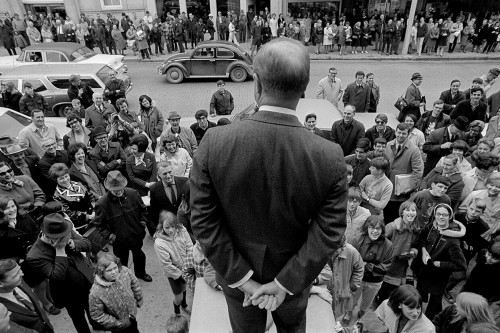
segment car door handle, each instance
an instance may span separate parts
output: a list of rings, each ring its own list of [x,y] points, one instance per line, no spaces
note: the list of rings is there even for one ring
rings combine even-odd
[[[215,59],[210,59],[210,62],[215,62]]]

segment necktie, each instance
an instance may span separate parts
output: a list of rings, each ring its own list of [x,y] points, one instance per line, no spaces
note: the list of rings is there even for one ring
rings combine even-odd
[[[31,311],[35,311],[33,304],[28,300],[24,298],[20,295],[18,293],[14,288],[13,293],[14,297],[15,295],[16,300],[22,304],[28,309]]]
[[[400,152],[402,148],[402,147],[403,146],[399,145],[398,144],[397,151],[396,155],[398,155]]]
[[[167,187],[169,187],[170,195],[171,199],[173,204],[176,204],[177,200],[177,199],[174,188],[172,188],[176,185],[174,184],[172,184]]]

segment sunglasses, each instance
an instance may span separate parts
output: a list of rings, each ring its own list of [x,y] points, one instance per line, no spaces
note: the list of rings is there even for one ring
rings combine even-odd
[[[385,122],[383,121],[376,121],[376,124],[385,124]]]
[[[12,169],[10,168],[5,171],[1,172],[0,171],[0,176],[5,176],[7,174],[12,172]]]

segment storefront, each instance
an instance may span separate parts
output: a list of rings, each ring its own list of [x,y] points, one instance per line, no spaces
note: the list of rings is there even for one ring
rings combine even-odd
[[[301,18],[306,17],[306,13],[311,18],[313,13],[318,13],[320,18],[326,15],[330,17],[336,17],[336,15],[340,10],[342,4],[342,0],[287,0],[287,6],[286,11],[290,12],[292,17]]]
[[[43,13],[45,17],[49,13],[53,14],[58,13],[62,17],[66,17],[67,13],[66,12],[65,5],[63,0],[23,0],[23,4],[25,5],[26,10],[35,13],[39,14]]]

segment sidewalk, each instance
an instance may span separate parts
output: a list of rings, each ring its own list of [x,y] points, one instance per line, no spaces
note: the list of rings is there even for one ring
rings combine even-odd
[[[368,54],[365,53],[361,54],[359,50],[357,54],[348,53],[345,55],[339,55],[338,51],[325,54],[315,54],[317,47],[313,46],[307,46],[311,60],[334,60],[357,61],[385,61],[389,60],[408,61],[438,61],[442,60],[447,61],[454,60],[452,61],[460,60],[467,61],[476,60],[489,61],[500,60],[500,51],[494,52],[487,54],[471,52],[464,53],[456,51],[451,54],[445,51],[442,58],[433,53],[431,55],[423,54],[419,57],[415,53],[411,55],[389,55],[391,56],[378,54],[377,51],[373,51],[373,47],[368,47]],[[169,55],[165,50],[166,55],[159,55],[159,57],[152,54],[151,59],[142,60],[145,62],[161,62],[168,58],[168,56],[179,53],[175,52]],[[128,49],[125,54],[125,61],[139,61],[139,52],[137,56],[133,56],[132,52]],[[240,43],[241,47],[250,53],[250,43]],[[500,67],[500,64],[498,65],[491,64],[492,67]],[[186,51],[191,50],[190,46]],[[467,47],[470,51],[471,46]],[[400,47],[402,47],[402,42]]]

